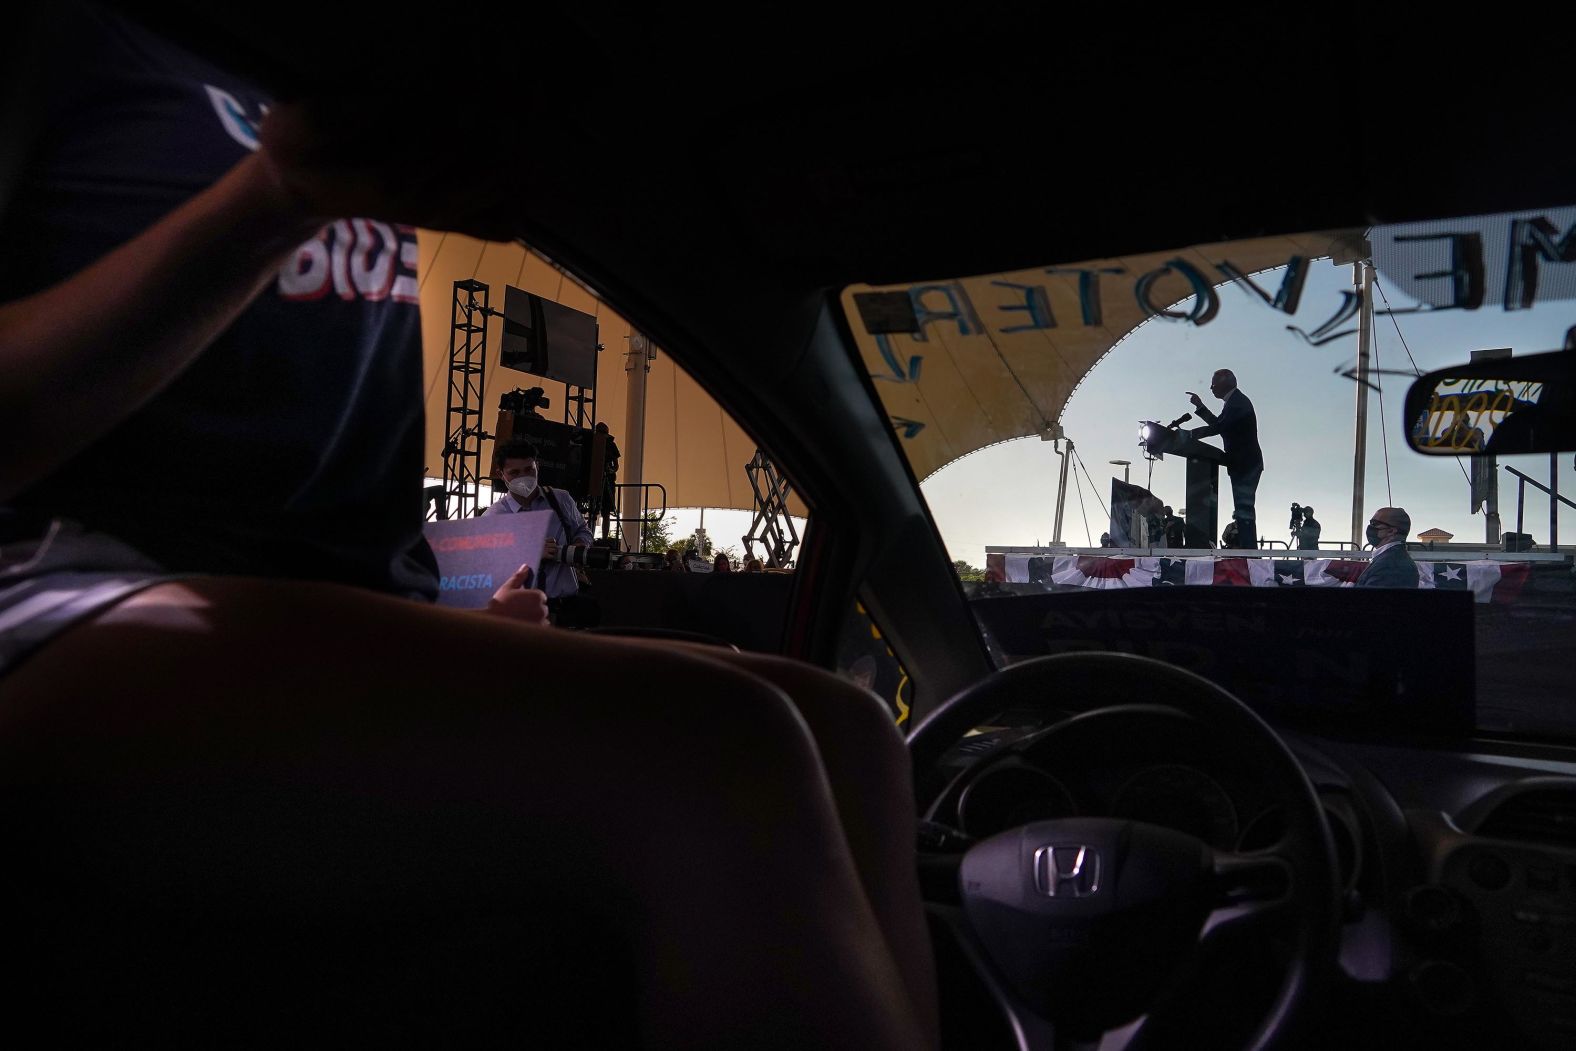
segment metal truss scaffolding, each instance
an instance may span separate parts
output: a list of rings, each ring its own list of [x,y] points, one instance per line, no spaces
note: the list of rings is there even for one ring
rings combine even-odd
[[[443,483],[449,498],[449,514],[461,519],[473,516],[478,503],[479,486],[488,477],[482,474],[481,451],[483,439],[490,437],[481,426],[486,352],[486,322],[492,312],[489,306],[489,285],[471,279],[455,281],[451,313],[450,366],[446,421],[448,432],[444,448]]]
[[[781,476],[763,451],[758,448],[746,471],[754,496],[753,516],[749,531],[742,539],[747,555],[753,555],[753,544],[760,541],[766,549],[766,567],[771,568],[791,568],[794,551],[800,541],[787,506],[787,498],[791,491],[791,485],[785,477]]]
[[[595,387],[584,387],[565,384],[564,422],[570,426],[588,430],[594,428],[596,421]]]

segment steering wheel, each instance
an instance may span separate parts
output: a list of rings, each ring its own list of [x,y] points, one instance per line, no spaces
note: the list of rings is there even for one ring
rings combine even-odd
[[[1293,935],[1293,951],[1284,977],[1247,1046],[1265,1048],[1290,1031],[1318,981],[1333,963],[1340,932],[1336,857],[1318,798],[1297,761],[1272,729],[1233,695],[1202,677],[1150,658],[1110,653],[1073,653],[1029,660],[1010,666],[953,696],[914,729],[908,743],[917,786],[931,784],[940,758],[970,730],[1006,709],[1035,705],[1098,714],[1132,709],[1123,698],[1143,698],[1144,707],[1162,717],[1191,718],[1248,767],[1285,813],[1285,833],[1267,849],[1244,853],[1217,850],[1185,833],[1128,820],[1085,818],[1036,821],[977,842],[962,856],[959,874],[962,943],[1007,1013],[1021,1047],[1028,1050],[1141,1045],[1176,1004],[1166,999],[1189,973],[1189,959],[1226,931],[1259,922]],[[919,806],[924,814],[942,789],[933,788]]]

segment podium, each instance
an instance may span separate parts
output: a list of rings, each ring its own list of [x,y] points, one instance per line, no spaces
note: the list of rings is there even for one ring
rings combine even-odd
[[[1224,450],[1198,440],[1176,427],[1171,427],[1145,420],[1141,424],[1141,444],[1150,456],[1159,459],[1167,453],[1184,457],[1186,465],[1186,503],[1184,523],[1187,546],[1191,548],[1210,548],[1219,543],[1218,500],[1219,470],[1224,461]]]

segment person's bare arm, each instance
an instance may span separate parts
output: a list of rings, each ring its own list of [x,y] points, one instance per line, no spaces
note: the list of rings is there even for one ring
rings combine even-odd
[[[0,503],[46,475],[146,404],[196,359],[276,273],[293,250],[334,217],[356,215],[499,240],[512,235],[499,206],[517,193],[528,158],[518,149],[481,172],[459,177],[433,137],[450,133],[432,118],[445,101],[417,96],[419,116],[379,95],[375,107],[362,98],[306,99],[275,105],[259,130],[262,147],[215,183],[136,237],[57,286],[0,307],[0,483]]]
[[[0,449],[0,500],[5,500],[62,465],[71,456],[143,406],[186,369],[262,289],[295,247],[314,234],[324,220],[310,214],[299,198],[283,190],[263,155],[255,154],[238,163],[228,174],[142,233],[64,281],[27,298],[0,305]]]

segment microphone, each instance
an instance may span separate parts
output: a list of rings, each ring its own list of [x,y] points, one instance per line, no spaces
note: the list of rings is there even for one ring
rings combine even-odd
[[[1191,413],[1185,413],[1167,425],[1167,429],[1173,429],[1193,418]]]

